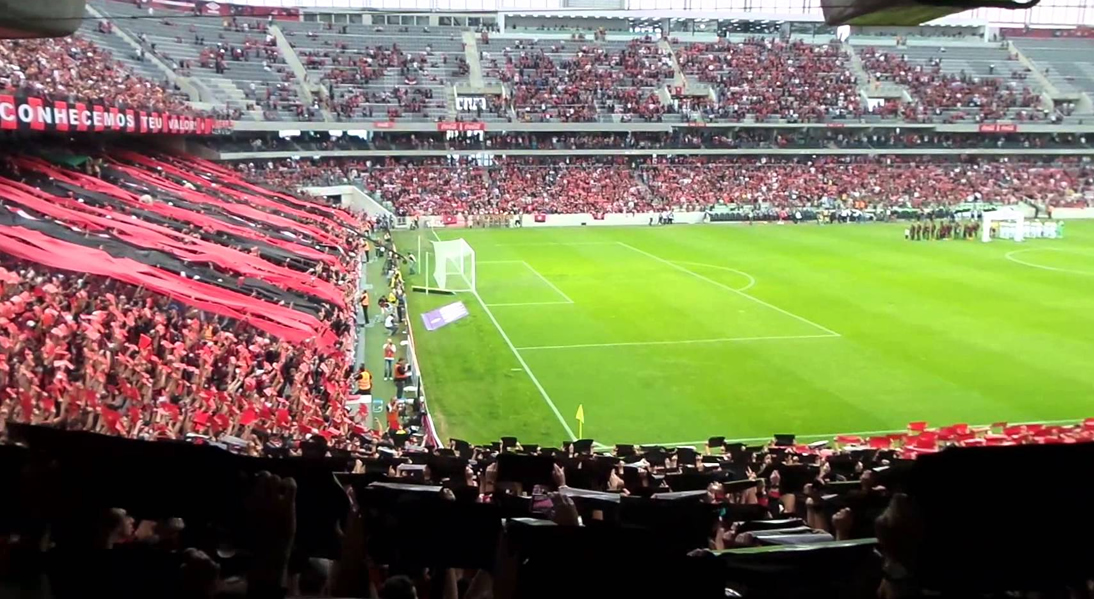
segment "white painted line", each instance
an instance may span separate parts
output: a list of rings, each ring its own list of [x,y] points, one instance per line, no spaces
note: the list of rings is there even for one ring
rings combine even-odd
[[[745,298],[812,326],[829,334],[829,336],[840,337],[840,334],[812,321],[755,297],[714,280],[648,252],[622,242],[617,242],[622,246],[661,262],[690,275],[726,290],[737,294]]]
[[[1024,261],[1014,257],[1019,254],[1034,251],[1052,251],[1070,253],[1077,255],[1086,256],[1084,253],[1057,248],[1029,248],[1009,252],[1004,256],[1006,260],[1029,267],[1050,271],[1070,273],[1090,276],[1094,276],[1094,271],[1085,271],[1055,267],[1046,266]]]
[[[588,241],[584,242],[531,242],[511,243],[485,244],[483,245],[502,247],[529,246],[570,246],[593,245],[614,245],[618,242],[610,241]]]
[[[550,350],[588,348],[667,345],[698,344],[779,340],[826,339],[838,337],[830,334],[821,334],[819,335],[780,336],[745,337],[720,338],[702,339],[630,342],[582,344],[543,346],[520,347],[516,350],[523,351]]]
[[[541,395],[543,399],[554,414],[571,440],[577,440],[576,436],[544,388],[508,336],[487,305],[476,291],[471,291],[472,295],[476,298],[483,310],[492,322],[505,342],[508,346]],[[440,241],[434,229],[433,234]]]
[[[486,304],[490,307],[536,306],[553,305],[571,305],[575,302],[569,301],[550,301],[548,302],[525,302],[503,303],[492,303]]]
[[[723,266],[702,263],[681,261],[674,261],[675,264],[698,266],[723,270],[739,274],[747,278],[749,282],[745,287],[735,290],[739,292],[745,292],[756,284],[755,278],[747,272]]]
[[[573,300],[554,284],[530,265],[529,263],[523,261],[523,264],[545,283],[566,300],[567,303],[574,304]]]
[[[818,434],[797,435],[797,439],[834,439],[838,436],[868,436],[910,432],[906,429],[899,429]],[[1037,425],[1077,424],[1082,422],[1082,419],[1071,419],[1040,421],[1032,421],[1017,423],[1008,423],[1008,426]],[[639,446],[652,446],[673,447],[703,445],[707,444],[707,439],[698,441],[666,443],[641,443],[632,445]],[[762,437],[727,439],[726,443],[769,441],[773,440],[774,434]],[[979,428],[991,426],[992,422],[987,424],[970,424],[969,428]]]

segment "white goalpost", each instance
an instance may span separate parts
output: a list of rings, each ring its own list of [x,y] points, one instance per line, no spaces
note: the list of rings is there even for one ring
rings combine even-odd
[[[433,277],[439,289],[450,291],[476,291],[476,263],[475,252],[467,242],[462,239],[447,241],[433,241]]]
[[[1009,208],[1002,208],[995,210],[983,212],[981,232],[983,242],[991,242],[993,234],[993,223],[998,223],[998,228],[994,235],[1000,239],[1008,239],[1018,242],[1024,241],[1026,228],[1025,217],[1021,211]]]

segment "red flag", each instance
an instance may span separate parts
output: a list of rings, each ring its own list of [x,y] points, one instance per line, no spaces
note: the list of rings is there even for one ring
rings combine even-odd
[[[180,409],[178,405],[169,403],[167,403],[162,406],[162,408],[169,416],[172,420],[177,421],[180,417]]]
[[[152,343],[152,338],[145,334],[140,334],[138,346],[140,350],[144,350],[149,348]]]
[[[244,426],[247,426],[255,422],[257,418],[257,414],[253,408],[247,408],[242,412],[240,416],[239,423]]]
[[[120,416],[118,412],[110,408],[103,407],[101,410],[101,415],[104,422],[108,428],[114,428],[117,423]]]
[[[230,423],[230,420],[226,414],[218,414],[212,419],[217,428],[221,430],[227,429]]]

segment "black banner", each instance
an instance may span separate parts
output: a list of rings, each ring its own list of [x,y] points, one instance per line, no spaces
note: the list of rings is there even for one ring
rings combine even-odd
[[[117,132],[140,134],[212,135],[229,133],[232,127],[231,121],[177,113],[140,110],[122,106],[112,106],[96,100],[60,101],[33,96],[0,94],[0,129],[72,132]]]

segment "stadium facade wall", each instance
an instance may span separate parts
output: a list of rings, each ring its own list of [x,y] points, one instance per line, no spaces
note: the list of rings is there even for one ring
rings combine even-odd
[[[522,227],[549,227],[586,226],[648,226],[652,218],[655,223],[660,213],[654,212],[645,212],[641,213],[612,213],[599,215],[589,214],[564,214],[522,215]],[[704,221],[705,212],[679,212],[674,214],[674,222],[678,224],[698,224]]]
[[[1094,208],[1069,208],[1061,207],[1052,209],[1052,219],[1061,220],[1094,219]]]
[[[520,226],[525,228],[542,227],[614,226],[649,226],[651,218],[655,223],[661,212],[641,212],[621,214],[610,213],[604,214],[525,214],[520,217],[521,222]],[[462,216],[423,216],[421,222],[422,226],[447,227],[467,227],[467,220]],[[706,212],[675,212],[673,215],[675,224],[699,224],[704,222]]]
[[[327,197],[339,197],[342,207],[357,213],[366,213],[372,216],[394,217],[393,213],[355,186],[349,185],[341,185],[337,186],[303,188],[304,192],[314,196]]]

